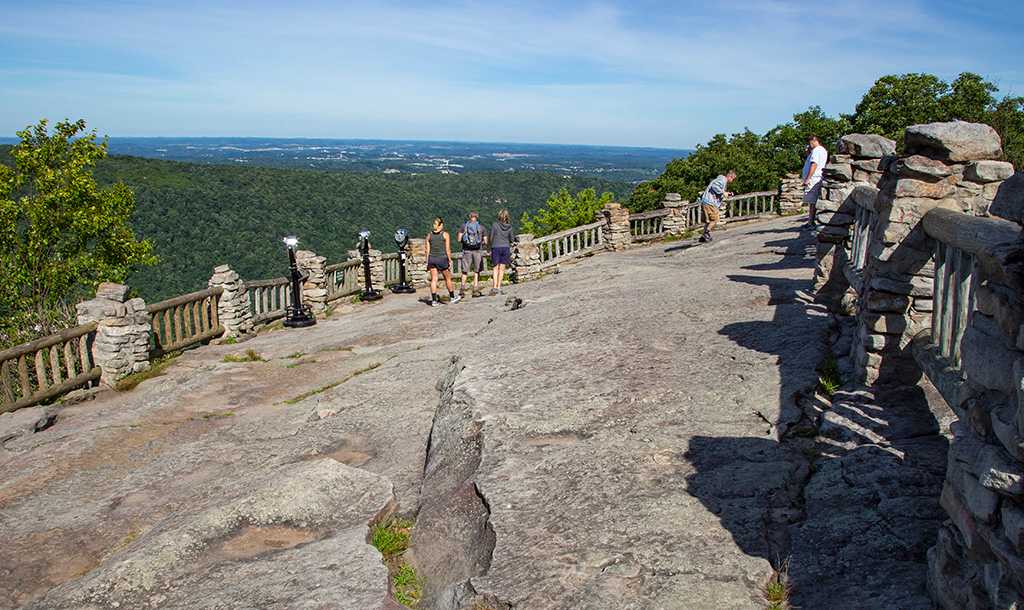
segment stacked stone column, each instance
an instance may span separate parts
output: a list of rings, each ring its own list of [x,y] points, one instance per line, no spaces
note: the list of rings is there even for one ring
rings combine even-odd
[[[140,298],[128,299],[129,287],[113,283],[101,283],[94,299],[80,303],[76,307],[78,325],[97,321],[97,329],[92,348],[92,355],[95,365],[101,368],[101,383],[111,385],[130,374],[147,370],[150,365],[149,359],[151,315],[146,311],[146,303]]]
[[[615,251],[626,250],[632,241],[629,218],[630,211],[618,203],[613,202],[605,205],[601,212],[605,220],[604,239],[609,248]]]
[[[680,194],[676,193],[667,193],[662,203],[662,207],[669,212],[662,220],[662,227],[666,234],[675,236],[682,235],[687,229],[687,215],[686,211],[689,204],[683,200]]]
[[[326,257],[320,256],[311,251],[301,250],[296,253],[296,262],[299,269],[305,271],[307,275],[302,287],[304,304],[309,305],[314,315],[326,311],[327,292],[326,267]]]
[[[789,173],[782,179],[779,190],[779,212],[783,215],[791,215],[799,213],[804,208],[802,179],[799,173]]]
[[[837,152],[823,170],[823,183],[820,198],[816,205],[817,239],[817,263],[815,273],[815,289],[823,301],[837,305],[849,288],[849,284],[844,274],[844,268],[849,259],[850,226],[854,223],[857,203],[872,205],[877,193],[877,186],[886,168],[894,160],[895,142],[878,135],[850,134],[840,139]],[[799,191],[802,206],[803,196],[802,181],[797,177]]]
[[[223,338],[235,338],[250,333],[253,327],[252,315],[245,286],[238,273],[231,269],[229,265],[221,265],[214,268],[214,272],[208,283],[209,287],[221,287],[223,291],[219,298],[218,307],[218,316],[220,324],[225,330]]]
[[[370,262],[370,277],[374,290],[384,290],[385,286],[385,267],[383,258],[383,254],[380,250],[370,249],[368,253]],[[349,260],[358,260],[360,264],[360,268],[357,277],[357,284],[360,288],[365,290],[365,274],[362,268],[362,254],[357,250],[348,250],[347,255]]]
[[[519,234],[517,237],[517,245],[513,260],[513,264],[519,281],[527,281],[535,278],[539,276],[541,272],[541,264],[540,251],[534,240],[533,234]]]
[[[409,240],[407,256],[407,273],[409,278],[409,282],[416,286],[426,286],[429,282],[429,274],[426,268],[427,266],[428,252],[426,240],[423,238],[414,238]]]

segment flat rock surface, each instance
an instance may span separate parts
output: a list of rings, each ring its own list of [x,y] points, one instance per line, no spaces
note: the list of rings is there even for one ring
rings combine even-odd
[[[795,397],[815,384],[831,318],[802,293],[812,285],[813,241],[793,218],[729,227],[706,247],[676,241],[586,258],[542,279],[506,289],[526,306],[511,311],[504,296],[470,299],[452,307],[428,308],[414,296],[389,296],[379,304],[345,305],[313,328],[265,332],[239,345],[208,346],[186,353],[159,376],[126,393],[104,392],[91,401],[64,407],[51,427],[9,439],[0,450],[0,608],[82,601],[104,609],[120,599],[87,592],[131,590],[123,600],[160,601],[159,607],[373,607],[388,578],[376,551],[366,544],[367,523],[393,510],[417,518],[411,558],[425,579],[426,608],[475,603],[500,608],[754,608],[780,551],[770,526],[801,495],[808,462],[776,439],[801,414]],[[315,518],[292,514],[261,520],[251,502],[271,497],[281,506],[334,507],[342,516]],[[195,531],[201,543],[172,557],[154,554],[165,537]],[[254,349],[265,361],[227,364],[223,357]],[[147,589],[126,565],[145,565]],[[304,488],[326,490],[313,499]]]

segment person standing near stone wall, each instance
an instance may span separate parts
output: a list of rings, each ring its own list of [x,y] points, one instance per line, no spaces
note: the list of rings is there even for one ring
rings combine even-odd
[[[828,159],[828,152],[821,144],[819,139],[815,134],[808,137],[808,152],[803,169],[802,174],[804,193],[804,203],[809,206],[809,214],[807,227],[815,227],[816,204],[820,196],[822,184],[822,173]]]
[[[727,189],[729,183],[736,178],[736,170],[730,170],[723,175],[717,176],[706,188],[700,196],[700,201],[705,218],[704,231],[699,240],[702,244],[713,240],[711,233],[720,218],[720,211],[723,199],[732,195]]]

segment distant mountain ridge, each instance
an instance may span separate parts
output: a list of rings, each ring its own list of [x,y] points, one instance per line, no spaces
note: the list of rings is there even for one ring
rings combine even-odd
[[[629,182],[637,182],[657,177],[671,160],[690,154],[688,150],[639,147],[510,143],[308,138],[111,137],[110,154],[209,164],[246,165],[365,172],[458,174],[483,171],[545,171],[570,175],[588,175]],[[14,139],[0,137],[0,143],[15,143]]]

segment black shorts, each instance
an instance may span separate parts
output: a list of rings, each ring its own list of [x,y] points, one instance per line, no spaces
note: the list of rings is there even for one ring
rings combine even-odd
[[[436,257],[432,256],[428,258],[427,268],[429,272],[430,269],[436,269],[439,271],[444,271],[449,269],[449,260],[446,256]]]

